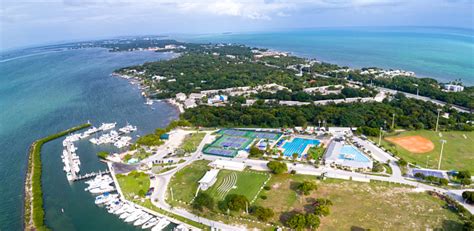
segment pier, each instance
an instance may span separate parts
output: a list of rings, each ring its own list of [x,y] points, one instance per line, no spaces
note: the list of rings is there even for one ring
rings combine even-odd
[[[84,174],[85,175],[75,175],[75,178],[74,176],[73,181],[78,181],[91,178],[97,176],[97,175],[108,174],[111,172],[108,169],[104,171],[93,172]]]

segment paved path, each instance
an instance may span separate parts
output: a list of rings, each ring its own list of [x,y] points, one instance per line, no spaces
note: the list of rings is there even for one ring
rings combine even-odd
[[[464,190],[449,190],[425,184],[403,177],[400,169],[396,162],[397,159],[382,150],[372,143],[356,137],[354,140],[370,151],[375,159],[385,163],[389,161],[389,164],[392,169],[392,175],[388,177],[386,176],[371,175],[341,170],[323,166],[317,168],[312,165],[297,163],[287,163],[289,171],[294,170],[299,174],[319,176],[324,174],[329,176],[350,179],[348,178],[363,180],[374,180],[388,182],[413,186],[421,191],[434,191],[449,196],[457,201],[474,215],[474,206],[465,203],[461,195]],[[177,168],[165,173],[157,175],[151,184],[156,189],[151,198],[154,205],[167,211],[197,222],[222,230],[245,230],[245,228],[232,226],[218,221],[214,221],[201,217],[195,215],[183,209],[177,208],[172,208],[166,201],[167,191],[168,185],[172,177],[176,172],[200,158],[212,161],[216,159],[224,159],[242,163],[254,170],[261,171],[270,171],[267,167],[268,161],[242,158],[226,158],[202,154],[202,150],[205,144],[210,143],[212,138],[208,132],[194,154],[184,162],[178,165]]]
[[[197,160],[200,155],[205,144],[210,143],[212,140],[210,133],[207,133],[200,145],[198,146],[197,151],[192,154],[186,161],[180,164],[174,169],[170,171],[166,172],[162,174],[155,175],[155,179],[151,180],[151,184],[150,186],[155,188],[154,192],[151,196],[151,200],[154,205],[160,208],[169,212],[206,225],[217,229],[229,231],[234,230],[245,230],[245,228],[236,227],[217,221],[210,220],[193,214],[183,209],[171,207],[166,201],[168,185],[173,175],[178,171],[188,165]]]

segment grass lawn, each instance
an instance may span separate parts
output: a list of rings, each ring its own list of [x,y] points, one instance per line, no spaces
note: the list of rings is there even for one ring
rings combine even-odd
[[[182,149],[187,153],[190,153],[195,152],[198,146],[201,142],[207,133],[194,133],[187,135],[180,147]]]
[[[203,160],[199,160],[187,166],[176,173],[173,177],[170,182],[169,187],[171,187],[173,191],[173,196],[174,200],[177,200],[189,203],[194,197],[199,184],[198,182],[205,174],[209,169],[208,165],[210,161]],[[168,193],[170,193],[170,189],[168,187]],[[166,197],[171,199],[171,196]]]
[[[237,171],[221,170],[218,175],[216,183],[209,189],[207,191],[211,195],[218,201],[223,199],[227,194],[238,194],[246,196],[249,201],[252,201],[257,194],[264,183],[270,176],[270,175],[262,172],[248,171],[239,172]],[[230,179],[232,178],[231,174],[235,174],[236,178],[235,186],[233,188],[227,187],[229,190],[220,191],[219,188],[224,189],[228,186],[230,186],[233,184],[226,184],[224,178]]]
[[[131,199],[132,198],[136,195],[140,195],[140,194],[142,190],[142,195],[143,195],[149,190],[150,184],[149,176],[147,174],[140,172],[133,171],[128,174],[129,175],[117,174],[116,177],[117,179],[121,189],[124,195],[127,199]]]
[[[397,134],[390,134],[385,137],[392,135],[396,137],[419,135],[431,140],[435,146],[434,150],[426,153],[420,154],[411,153],[398,145],[390,143],[386,140],[382,140],[382,145],[387,149],[410,162],[415,163],[423,167],[433,168],[437,168],[441,146],[440,140],[444,139],[448,142],[444,146],[443,157],[441,165],[441,169],[448,170],[469,170],[470,172],[474,172],[474,132],[453,131],[447,132],[441,132],[442,137],[437,133],[433,131],[423,130],[418,131],[408,131]],[[378,142],[378,138],[371,138],[376,142]]]
[[[324,181],[317,181],[318,189],[307,196],[302,196],[296,193],[295,189],[299,183],[305,180],[316,180],[314,176],[292,175],[272,176],[268,184],[273,188],[269,191],[263,190],[261,194],[267,196],[267,200],[257,199],[256,204],[266,207],[272,208],[275,212],[272,222],[280,224],[288,217],[291,212],[300,211],[311,211],[311,204],[315,198],[328,198],[333,202],[330,215],[322,218],[320,230],[350,230],[355,227],[376,230],[424,230],[429,229],[459,230],[463,227],[458,215],[444,208],[445,202],[424,193],[413,192],[412,188],[380,182],[364,183],[329,179]]]

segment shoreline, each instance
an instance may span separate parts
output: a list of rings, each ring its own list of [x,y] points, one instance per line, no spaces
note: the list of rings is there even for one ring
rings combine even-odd
[[[34,141],[29,148],[27,171],[24,184],[24,193],[23,200],[24,204],[23,211],[23,230],[49,230],[45,223],[42,187],[42,176],[41,153],[42,145],[56,139],[91,126],[91,123],[85,123],[45,137]]]

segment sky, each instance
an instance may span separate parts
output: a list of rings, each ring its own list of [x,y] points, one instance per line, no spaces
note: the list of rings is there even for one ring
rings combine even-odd
[[[261,31],[321,27],[386,26],[424,26],[474,28],[474,0],[223,0],[219,1],[205,0],[51,0],[0,0],[0,50],[61,41],[72,41],[130,35],[158,35]]]

